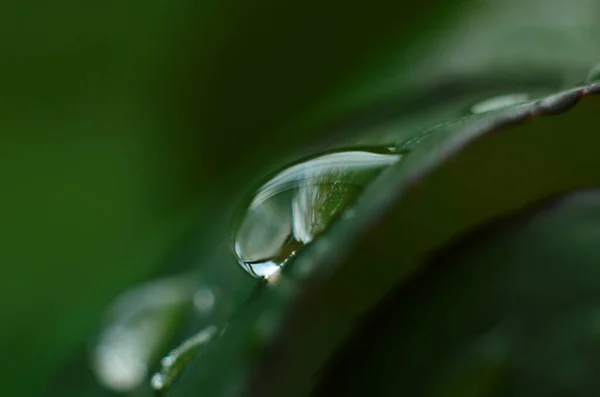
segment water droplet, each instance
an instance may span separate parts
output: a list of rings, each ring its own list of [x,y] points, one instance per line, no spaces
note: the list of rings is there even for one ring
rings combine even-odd
[[[498,96],[481,101],[471,107],[470,111],[474,114],[479,114],[502,109],[512,106],[523,104],[530,101],[530,95],[523,93],[517,93],[513,94],[510,94]]]
[[[215,325],[211,325],[196,334],[182,343],[161,360],[161,367],[160,372],[156,373],[151,377],[150,384],[156,390],[163,390],[171,386],[178,377],[189,362],[197,353],[200,348],[210,342],[217,335],[218,329]]]
[[[151,383],[151,387],[156,390],[162,390],[165,386],[166,381],[164,375],[159,373],[155,373],[152,377],[150,383]]]
[[[185,305],[190,302],[195,291],[195,284],[188,276],[178,276],[144,284],[125,293],[115,301],[107,313],[107,321],[100,333],[97,342],[92,351],[91,362],[93,370],[99,382],[109,389],[120,392],[126,392],[134,389],[145,380],[151,360],[157,355],[158,351],[170,336],[172,331],[172,323],[181,312]]]
[[[326,229],[328,225],[352,203],[365,186],[385,168],[401,159],[401,154],[379,153],[357,150],[349,150],[330,153],[294,164],[277,174],[262,186],[255,194],[236,233],[234,247],[235,254],[243,268],[255,277],[269,277],[282,267],[298,248],[309,243]]]
[[[586,83],[589,83],[600,82],[600,63],[598,63],[591,69],[586,79]]]
[[[581,94],[579,90],[575,89],[546,97],[540,101],[539,106],[542,112],[547,115],[552,115],[559,114],[567,110],[576,104],[581,98]]]

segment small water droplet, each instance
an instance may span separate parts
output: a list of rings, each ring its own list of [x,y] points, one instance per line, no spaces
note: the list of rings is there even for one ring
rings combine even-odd
[[[481,101],[476,104],[472,106],[470,110],[472,114],[479,114],[502,109],[512,106],[518,105],[526,103],[530,100],[530,96],[525,93],[515,93],[513,94],[509,94],[497,96]]]
[[[398,161],[402,156],[398,154],[382,153],[360,150],[348,150],[326,154],[296,163],[277,174],[262,186],[255,194],[236,233],[234,245],[234,251],[242,267],[255,277],[269,277],[279,270],[298,248],[312,241],[327,228],[331,221],[341,214],[356,198],[365,186],[371,181],[385,168]]]
[[[175,359],[173,356],[169,355],[167,355],[161,359],[161,366],[167,367],[172,365],[174,363]]]
[[[161,361],[161,367],[160,372],[156,373],[151,377],[150,384],[156,390],[163,390],[171,386],[181,373],[190,361],[197,353],[200,348],[210,342],[217,335],[218,329],[215,325],[211,325],[186,340],[180,345],[171,351]]]
[[[580,91],[576,89],[574,90],[566,91],[561,93],[552,95],[545,98],[540,101],[539,106],[542,112],[547,115],[552,115],[559,114],[567,110],[576,104],[580,100],[581,96]]]
[[[108,389],[120,392],[126,392],[134,389],[144,381],[152,359],[171,334],[173,321],[191,299],[196,289],[194,281],[186,276],[178,276],[145,284],[128,291],[118,298],[108,311],[106,324],[101,331],[91,357],[92,368],[99,382]]]
[[[150,383],[151,383],[151,387],[156,390],[162,390],[165,386],[165,376],[159,373],[155,373],[152,377]]]
[[[585,82],[588,83],[600,82],[600,63],[598,63],[591,69],[587,77]]]

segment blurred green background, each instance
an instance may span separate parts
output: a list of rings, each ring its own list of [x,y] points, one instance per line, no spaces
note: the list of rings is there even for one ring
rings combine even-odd
[[[50,2],[8,2],[0,5],[0,128],[0,179],[4,187],[0,197],[0,257],[5,275],[0,279],[0,309],[4,316],[0,330],[3,395],[28,396],[38,392],[49,376],[94,332],[105,306],[124,288],[157,272],[180,239],[192,230],[200,229],[199,246],[215,224],[228,221],[218,217],[263,174],[313,147],[328,148],[326,129],[343,114],[386,98],[405,97],[450,76],[502,76],[515,70],[526,75],[560,73],[559,87],[576,84],[600,55],[597,44],[599,5],[593,0],[567,2],[538,0],[494,2],[457,0],[348,2],[333,0],[311,0],[300,2],[223,0],[80,3],[70,0]],[[530,51],[552,42],[553,51]]]
[[[346,77],[360,64],[419,22],[402,15],[402,4],[382,3],[387,11],[360,3],[322,2],[168,1],[83,3],[67,0],[55,2],[5,3],[0,8],[1,91],[0,178],[4,187],[0,201],[0,256],[5,274],[0,280],[2,320],[0,350],[5,358],[2,365],[3,395],[26,396],[34,393],[96,328],[101,314],[111,299],[129,285],[154,273],[175,244],[193,225],[210,224],[209,213],[222,210],[219,203],[248,187],[235,184],[243,176],[270,163],[306,139],[307,134],[283,135],[275,132]],[[416,11],[424,20],[427,12],[423,9]]]

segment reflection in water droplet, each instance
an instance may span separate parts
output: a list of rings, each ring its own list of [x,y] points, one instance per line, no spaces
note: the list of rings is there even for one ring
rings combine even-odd
[[[92,368],[99,382],[107,388],[120,392],[132,390],[143,382],[147,374],[149,364],[157,351],[170,335],[172,322],[186,303],[190,302],[195,291],[195,284],[189,277],[179,276],[145,284],[127,292],[117,299],[107,314],[108,319],[107,324],[100,333],[97,343],[92,352]]]
[[[586,83],[589,83],[600,82],[600,63],[598,63],[591,69],[586,79]]]
[[[498,96],[481,101],[471,107],[471,113],[478,114],[502,109],[508,107],[525,103],[529,101],[530,99],[529,95],[524,93],[518,93],[514,94],[510,94]]]
[[[150,381],[151,386],[156,390],[163,390],[169,387],[177,378],[189,362],[196,354],[201,347],[211,341],[216,335],[218,330],[216,326],[211,325],[185,341],[181,345],[174,349],[166,356],[161,361],[161,371],[153,375]]]
[[[257,191],[247,210],[235,237],[234,250],[242,267],[255,277],[268,277],[280,269],[299,247],[308,243],[325,230],[332,220],[339,215],[354,200],[364,187],[386,167],[396,162],[402,157],[398,154],[386,154],[354,150],[331,153],[295,164],[274,176]]]

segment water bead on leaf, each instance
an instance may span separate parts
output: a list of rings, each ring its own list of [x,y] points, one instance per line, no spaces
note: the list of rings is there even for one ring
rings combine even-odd
[[[330,153],[298,162],[281,171],[265,183],[254,195],[237,230],[235,237],[234,250],[239,262],[243,268],[255,277],[268,277],[275,273],[298,248],[312,241],[325,230],[332,221],[351,205],[361,191],[385,168],[398,161],[402,155],[361,150],[348,150]]]
[[[472,106],[470,110],[472,114],[479,114],[502,109],[512,106],[519,105],[528,102],[530,99],[530,95],[523,93],[517,93],[511,94],[497,96],[487,99],[481,101]]]

